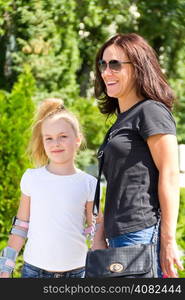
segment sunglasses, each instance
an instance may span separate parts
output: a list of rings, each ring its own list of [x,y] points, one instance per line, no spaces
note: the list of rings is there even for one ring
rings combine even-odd
[[[117,60],[110,60],[108,63],[104,60],[99,60],[98,65],[99,71],[102,73],[106,70],[107,66],[108,65],[109,65],[109,69],[114,72],[118,72],[121,71],[122,65],[123,64],[128,64],[132,63],[129,61],[125,61],[125,62]]]

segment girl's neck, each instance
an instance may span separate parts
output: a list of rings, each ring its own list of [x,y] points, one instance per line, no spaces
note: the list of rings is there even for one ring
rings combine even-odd
[[[65,164],[58,164],[50,162],[49,162],[47,166],[46,167],[47,170],[52,173],[56,175],[71,175],[77,173],[77,170],[74,164],[73,163],[67,164],[63,165]]]

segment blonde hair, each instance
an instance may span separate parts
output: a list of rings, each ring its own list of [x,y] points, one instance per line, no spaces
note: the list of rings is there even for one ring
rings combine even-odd
[[[35,115],[34,121],[32,127],[32,134],[28,147],[28,152],[36,166],[42,166],[48,163],[48,158],[45,152],[43,142],[41,130],[42,125],[43,121],[56,115],[61,115],[62,120],[63,119],[70,124],[75,133],[76,137],[81,137],[82,140],[81,145],[85,145],[85,139],[79,122],[76,116],[71,112],[67,110],[64,106],[63,100],[59,98],[47,98],[42,101],[39,105]]]

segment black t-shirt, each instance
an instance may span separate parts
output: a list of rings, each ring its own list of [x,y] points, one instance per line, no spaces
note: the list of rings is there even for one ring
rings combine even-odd
[[[159,210],[158,187],[158,171],[153,160],[148,146],[146,142],[147,137],[157,134],[171,134],[176,135],[176,125],[173,116],[166,106],[160,102],[149,100],[143,100],[133,106],[125,112],[119,114],[116,121],[112,127],[107,141],[103,143],[99,150],[104,152],[104,156],[103,173],[106,179],[107,183],[106,197],[104,214],[105,218],[105,235],[108,239],[125,233],[137,231],[153,225],[157,222],[157,217]]]

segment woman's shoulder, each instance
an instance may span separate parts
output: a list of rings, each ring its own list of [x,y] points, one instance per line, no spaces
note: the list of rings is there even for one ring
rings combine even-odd
[[[150,99],[145,100],[140,106],[140,108],[138,114],[139,118],[143,120],[144,119],[148,120],[150,119],[159,120],[159,121],[163,119],[172,121],[174,124],[176,123],[174,117],[172,113],[164,103]]]
[[[171,112],[165,104],[159,101],[154,100],[150,99],[147,99],[141,103],[140,108],[143,111],[152,111],[150,112],[155,111],[153,112],[157,111],[157,112],[161,111],[165,111],[170,114],[171,114]]]
[[[150,100],[150,99],[143,102],[139,112],[136,119],[136,127],[142,137],[145,139],[150,136],[156,134],[171,134],[176,135],[176,123],[174,118],[171,112],[166,106],[165,104],[158,101]]]

